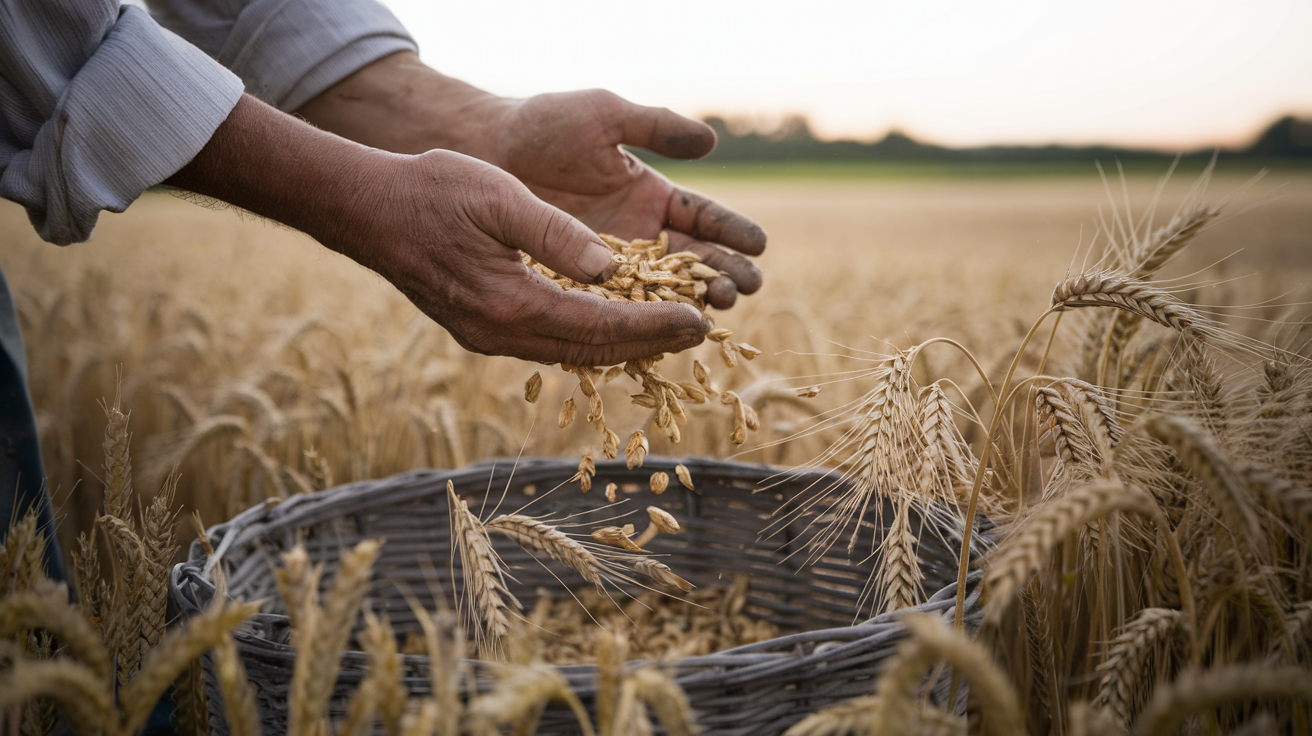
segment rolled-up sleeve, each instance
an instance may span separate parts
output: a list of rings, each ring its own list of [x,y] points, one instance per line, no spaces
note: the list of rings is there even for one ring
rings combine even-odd
[[[140,8],[119,6],[117,0],[0,0],[0,196],[23,204],[40,236],[59,245],[88,240],[101,210],[121,212],[147,188],[162,182],[192,160],[230,113],[244,91],[240,80],[197,48],[157,24]]]
[[[146,0],[157,21],[193,43],[238,75],[249,93],[282,110],[292,112],[340,80],[372,62],[399,51],[416,49],[416,44],[397,18],[375,0]]]

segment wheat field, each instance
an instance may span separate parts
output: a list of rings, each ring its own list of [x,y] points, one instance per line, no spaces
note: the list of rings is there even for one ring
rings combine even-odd
[[[847,545],[849,526],[876,497],[893,504],[861,611],[893,611],[924,601],[912,518],[991,518],[993,549],[984,560],[984,624],[972,639],[935,619],[907,619],[910,639],[882,671],[873,693],[809,716],[789,734],[890,733],[1262,733],[1264,728],[1306,728],[1308,667],[1309,402],[1307,313],[1312,279],[1312,174],[1279,170],[1257,180],[1245,173],[1108,176],[986,178],[748,179],[707,175],[687,183],[758,219],[771,235],[763,290],[716,320],[762,354],[727,371],[712,343],[665,362],[662,373],[692,376],[693,357],[710,367],[722,400],[693,405],[677,446],[649,428],[650,414],[608,398],[606,422],[622,436],[648,427],[649,452],[839,467],[850,486],[823,488],[815,497],[814,555]],[[94,530],[107,535],[113,571],[82,606],[116,656],[112,668],[93,644],[72,652],[123,687],[119,700],[87,683],[98,711],[80,717],[133,733],[160,681],[195,682],[194,654],[215,647],[232,723],[254,723],[228,633],[251,610],[219,605],[165,638],[161,618],[125,615],[125,590],[158,587],[183,510],[213,524],[261,501],[419,467],[457,467],[486,457],[525,454],[585,457],[600,443],[583,421],[558,428],[557,407],[577,389],[570,374],[542,370],[541,400],[525,402],[525,383],[540,365],[467,354],[378,277],[281,227],[153,192],[122,215],[104,217],[94,243],[61,250],[38,242],[17,206],[0,206],[1,263],[19,302],[43,447],[66,547],[80,575],[100,579]],[[324,666],[346,643],[377,548],[365,543],[345,559],[322,610],[311,596],[320,574],[292,551],[277,574],[296,641],[311,647],[296,661],[291,730],[326,734]],[[460,530],[465,589],[476,591],[460,623],[480,655],[497,660],[517,627],[487,537],[489,529],[545,551],[587,577],[653,562],[617,552],[600,563],[574,541],[529,518],[469,519]],[[359,642],[374,663],[338,733],[352,733],[379,718],[388,733],[464,733],[465,725],[434,726],[438,700],[406,702],[388,680],[397,641],[368,611]],[[546,667],[517,663],[497,690],[456,707],[476,733],[511,725],[528,734],[539,702],[556,698],[573,708],[585,733],[588,715]],[[682,692],[653,669],[617,675],[627,644],[599,632],[595,656],[673,732],[695,732]],[[967,719],[917,700],[924,672],[942,660],[972,687]],[[645,707],[620,716],[597,703],[598,733],[647,733]],[[48,589],[11,579],[13,611],[52,606]],[[425,652],[448,657],[465,642],[430,637]],[[46,701],[33,699],[23,725],[51,718]],[[51,634],[63,641],[94,637],[72,622]],[[14,662],[0,677],[17,682],[27,659],[0,651]],[[760,429],[738,446],[746,406]],[[116,480],[135,476],[136,512]],[[36,637],[23,651],[49,657],[50,641]]]

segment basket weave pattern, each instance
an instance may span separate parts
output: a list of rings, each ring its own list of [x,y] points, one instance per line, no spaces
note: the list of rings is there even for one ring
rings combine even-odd
[[[807,516],[791,522],[766,539],[761,533],[782,503],[802,490],[831,482],[819,473],[782,476],[774,467],[690,458],[651,457],[638,469],[628,470],[622,461],[598,462],[594,488],[615,481],[630,503],[603,508],[587,520],[637,510],[632,519],[641,529],[646,505],[654,503],[676,515],[686,530],[680,535],[659,535],[648,547],[679,574],[699,586],[727,585],[735,574],[747,573],[751,583],[746,613],[775,623],[785,635],[771,640],[680,661],[672,667],[706,733],[720,735],[777,734],[815,710],[856,695],[869,694],[882,663],[906,636],[894,613],[856,623],[860,595],[875,561],[848,562],[844,544],[814,565],[806,564],[806,553],[792,554],[805,544]],[[270,604],[236,635],[236,644],[257,692],[265,733],[285,733],[287,697],[295,655],[271,570],[283,553],[300,541],[313,560],[325,562],[324,581],[331,581],[340,553],[364,539],[386,538],[368,598],[375,611],[388,615],[400,637],[419,628],[402,593],[407,590],[432,609],[435,595],[461,595],[461,575],[451,575],[452,548],[445,490],[448,479],[477,513],[489,488],[485,520],[506,489],[500,512],[510,512],[539,497],[524,513],[562,517],[606,505],[598,493],[582,495],[574,484],[542,496],[574,474],[575,462],[567,459],[523,459],[481,463],[458,471],[418,471],[295,497],[269,509],[260,505],[208,530],[216,554],[210,559],[194,544],[189,561],[175,568],[170,587],[174,607],[185,616],[203,606],[214,591],[205,576],[206,567],[223,564],[232,597],[270,599]],[[539,587],[558,591],[561,581],[577,581],[578,575],[544,558],[541,562],[498,534],[492,540],[514,578],[507,580],[512,592],[531,610]],[[920,550],[925,589],[939,591],[917,609],[952,614],[957,569],[952,548],[959,534],[923,534]],[[367,664],[362,651],[343,653],[342,670],[329,712],[339,719]],[[690,468],[696,492],[675,483],[657,499],[645,485],[653,471],[673,472],[679,462]],[[404,685],[415,695],[428,692],[427,658],[406,656]],[[592,700],[595,670],[590,664],[560,667],[586,704]],[[547,710],[539,734],[576,734],[577,726],[567,711]],[[228,734],[212,671],[207,659],[212,735]],[[876,531],[869,523],[860,530],[854,557],[871,548]],[[967,623],[977,622],[977,592],[968,597]],[[936,699],[946,695],[947,679],[936,683]],[[476,665],[481,689],[490,683]]]

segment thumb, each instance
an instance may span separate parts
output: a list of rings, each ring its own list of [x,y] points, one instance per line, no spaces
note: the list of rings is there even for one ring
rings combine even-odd
[[[622,100],[621,115],[622,143],[647,149],[661,155],[676,159],[698,159],[710,153],[716,145],[716,135],[713,129],[705,123],[682,116],[666,108],[648,107]]]
[[[583,283],[601,283],[609,279],[618,267],[613,250],[585,225],[565,212],[538,199],[526,189],[522,189],[505,208],[501,223],[501,242],[508,246],[519,249],[558,273]]]

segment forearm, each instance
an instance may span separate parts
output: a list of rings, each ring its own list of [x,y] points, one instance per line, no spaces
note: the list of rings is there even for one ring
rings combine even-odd
[[[419,153],[436,148],[460,152],[495,164],[497,155],[495,136],[499,119],[514,103],[442,74],[422,63],[416,54],[407,51],[391,55],[365,67],[328,89],[295,112],[319,128],[376,148],[402,153]]]
[[[324,244],[337,249],[361,194],[379,180],[371,174],[378,167],[379,159],[391,156],[317,129],[279,111],[246,94],[196,157],[164,183],[217,199],[305,232]],[[358,260],[361,254],[346,253]]]

